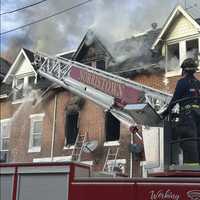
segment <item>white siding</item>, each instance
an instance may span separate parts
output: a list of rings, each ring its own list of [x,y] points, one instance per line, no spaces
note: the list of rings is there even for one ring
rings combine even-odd
[[[20,66],[16,72],[15,75],[18,76],[29,73],[34,73],[34,69],[33,68],[30,64],[26,59],[23,59]]]
[[[180,15],[176,20],[174,24],[171,27],[168,33],[167,40],[170,40],[179,38],[189,36],[196,34],[198,34],[198,31],[191,22],[182,15]]]

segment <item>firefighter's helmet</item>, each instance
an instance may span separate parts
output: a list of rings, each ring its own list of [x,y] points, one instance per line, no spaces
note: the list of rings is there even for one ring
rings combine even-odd
[[[196,71],[198,66],[197,62],[192,58],[188,58],[184,60],[181,66],[182,69],[186,71]]]

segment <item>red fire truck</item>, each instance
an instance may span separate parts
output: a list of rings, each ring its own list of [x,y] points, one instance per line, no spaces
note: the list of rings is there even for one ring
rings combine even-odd
[[[149,150],[148,142],[152,136],[150,132],[147,138],[143,135],[144,148],[147,162],[146,166],[147,178],[96,178],[92,176],[92,172],[88,166],[78,163],[43,163],[13,164],[0,164],[0,196],[2,200],[30,200],[34,199],[43,200],[104,200],[111,199],[120,200],[124,199],[129,200],[200,200],[200,165],[197,163],[191,165],[182,162],[181,155],[175,155],[177,162],[174,163],[174,145],[183,142],[180,138],[175,139],[171,136],[175,134],[175,129],[179,114],[173,113],[163,122],[153,107],[152,103],[155,99],[160,101],[160,105],[163,106],[170,99],[170,95],[123,78],[79,63],[64,59],[54,58],[45,55],[35,54],[35,60],[34,65],[38,66],[38,73],[44,77],[75,93],[91,100],[108,110],[124,124],[137,135],[137,125],[141,125],[155,127],[164,127],[164,131],[160,134],[159,143],[163,147],[156,151],[161,151],[156,162],[152,162],[151,158],[148,158]],[[200,138],[188,138],[183,140],[199,140]]]

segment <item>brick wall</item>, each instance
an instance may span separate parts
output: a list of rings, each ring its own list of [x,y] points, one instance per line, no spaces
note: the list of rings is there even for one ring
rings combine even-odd
[[[60,92],[47,95],[42,102],[35,107],[30,101],[23,104],[13,104],[9,101],[0,101],[0,119],[10,118],[14,116],[12,120],[12,126],[10,138],[11,162],[32,162],[34,158],[41,158],[50,157],[52,137],[53,123],[55,123],[55,138],[53,156],[66,156],[71,155],[72,151],[73,150],[64,148],[65,136],[64,132],[65,120],[65,113],[68,106],[73,95],[67,91],[60,91]],[[79,128],[82,133],[88,132],[87,141],[98,140],[98,147],[93,153],[83,153],[81,159],[83,161],[93,161],[95,171],[102,170],[105,162],[108,147],[104,147],[105,135],[105,123],[104,118],[105,114],[103,109],[90,101],[86,100],[84,105],[80,112]],[[30,128],[30,115],[35,113],[45,113],[43,127],[41,151],[37,153],[28,153]],[[130,174],[130,154],[128,146],[129,147],[131,135],[125,126],[121,126],[120,147],[118,158],[121,159],[126,159],[126,174]],[[159,74],[141,74],[133,78],[133,80],[150,86],[159,89],[163,89],[164,85],[162,82],[163,77]],[[133,161],[133,176],[141,176],[141,169],[138,161]],[[173,90],[179,77],[170,78],[170,89]],[[53,114],[55,103],[55,94],[57,97],[56,122],[53,121]],[[137,138],[134,138],[134,142],[138,142]],[[200,77],[200,73],[198,73],[196,77]]]
[[[56,121],[53,121],[53,114],[55,103],[55,95],[46,95],[50,97],[44,99],[42,102],[35,107],[32,102],[28,102],[21,104],[12,104],[12,102],[7,101],[1,102],[1,119],[10,118],[14,116],[12,120],[12,125],[10,137],[10,146],[11,162],[32,162],[34,158],[43,158],[50,157],[52,137],[53,123],[55,123],[55,134],[54,149],[53,154],[55,157],[60,156],[66,156],[71,155],[72,151],[73,150],[64,148],[65,136],[64,130],[65,122],[65,112],[69,105],[70,100],[73,95],[66,91],[63,91],[56,94],[57,98]],[[94,165],[93,169],[97,171],[103,169],[104,164],[108,149],[108,147],[104,147],[105,135],[104,127],[105,123],[104,119],[105,113],[103,109],[99,106],[90,101],[85,101],[84,105],[80,112],[79,127],[81,133],[87,132],[87,141],[96,140],[98,141],[98,146],[93,153],[83,153],[81,159],[83,161],[93,161]],[[34,114],[36,113],[45,113],[43,121],[43,128],[41,150],[40,152],[34,153],[28,152],[29,146],[30,124],[30,115]],[[122,126],[121,131],[120,143],[121,143],[118,159],[127,159],[126,174],[129,174],[129,166],[130,164],[129,159],[130,155],[128,151],[128,145],[130,142],[130,134],[128,133],[126,128]]]

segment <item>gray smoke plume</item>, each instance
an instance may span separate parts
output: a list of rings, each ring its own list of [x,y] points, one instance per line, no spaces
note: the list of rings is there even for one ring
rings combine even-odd
[[[150,29],[152,22],[157,22],[160,28],[169,15],[170,12],[179,0],[173,0],[169,1],[163,0],[123,0],[125,1],[117,0],[95,0],[78,8],[76,8],[65,13],[37,24],[33,25],[15,33],[10,34],[5,38],[8,51],[13,61],[13,55],[19,48],[23,47],[52,54],[56,54],[65,51],[77,48],[88,29],[93,29],[98,35],[102,39],[103,43],[109,47],[114,42],[134,35],[142,31]],[[82,0],[75,0],[71,1],[67,0],[48,0],[48,1],[18,13],[13,14],[13,20],[19,19],[20,24],[25,24],[73,6],[84,1]],[[26,4],[25,0],[20,0],[18,5],[15,1],[16,7]],[[14,2],[14,0],[8,0],[8,2]]]

